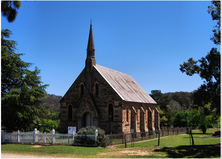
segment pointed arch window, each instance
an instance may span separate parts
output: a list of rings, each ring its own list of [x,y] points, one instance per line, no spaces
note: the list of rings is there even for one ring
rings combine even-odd
[[[109,118],[110,121],[113,121],[113,104],[111,102],[108,106],[108,110]]]
[[[68,108],[68,120],[72,120],[72,105],[69,105]]]
[[[129,122],[129,114],[128,116],[129,112],[128,107],[126,110],[126,121]]]

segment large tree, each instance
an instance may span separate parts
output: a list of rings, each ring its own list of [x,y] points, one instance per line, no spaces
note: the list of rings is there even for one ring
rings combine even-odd
[[[184,71],[187,75],[191,76],[195,74],[199,74],[200,76],[204,81],[204,82],[193,94],[194,104],[204,107],[205,104],[211,103],[211,111],[215,111],[218,116],[220,113],[220,87],[221,89],[220,82],[220,69],[221,65],[220,58],[220,52],[216,49],[218,48],[212,48],[210,52],[204,57],[203,56],[200,60],[196,61],[192,58],[188,59],[188,61],[180,65],[180,69],[184,74]],[[211,39],[216,45],[220,45],[220,28],[221,24],[220,19],[220,1],[212,1],[213,5],[208,7],[208,14],[209,12],[212,16],[212,20],[217,20],[217,24],[218,25],[214,26],[213,33],[214,33],[212,38]]]
[[[168,96],[169,95],[163,95],[161,92],[161,90],[151,90],[151,95],[150,93],[151,96],[157,103],[160,107],[161,110],[165,111],[167,108],[168,103],[169,105],[170,100]]]
[[[2,117],[2,125],[5,129],[12,130],[25,130],[23,131],[33,130],[34,126],[40,122],[39,115],[41,114],[48,113],[48,106],[42,106],[41,98],[45,97],[46,93],[45,89],[49,85],[44,85],[41,81],[41,77],[39,76],[40,72],[36,67],[34,71],[28,70],[32,63],[27,63],[21,60],[20,56],[24,55],[15,53],[16,47],[16,42],[12,40],[8,40],[5,38],[10,38],[11,31],[7,29],[1,31],[1,83],[1,103],[2,109],[1,113]]]
[[[10,0],[6,1],[1,1],[1,11],[3,15],[3,16],[7,18],[8,22],[13,22],[15,20],[18,13],[17,11],[21,6],[21,2],[19,0],[15,1],[11,1]]]

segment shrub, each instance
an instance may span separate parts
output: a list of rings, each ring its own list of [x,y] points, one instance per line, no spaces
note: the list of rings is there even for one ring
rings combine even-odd
[[[86,135],[94,135],[95,133],[96,128],[98,131],[98,136],[96,140],[96,144],[99,146],[106,147],[108,144],[109,143],[107,138],[105,136],[105,131],[102,129],[98,127],[98,128],[94,126],[88,126],[81,128],[77,133],[77,135],[81,135],[83,136],[79,136],[75,137],[75,143],[80,144],[94,145],[95,143],[95,141],[89,138],[88,139]]]

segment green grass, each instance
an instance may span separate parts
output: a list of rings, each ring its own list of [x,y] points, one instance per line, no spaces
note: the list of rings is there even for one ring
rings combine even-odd
[[[166,157],[171,158],[180,158],[184,157],[189,158],[194,158],[196,157],[201,158],[220,157],[220,147],[218,146],[220,143],[220,138],[216,137],[215,138],[209,137],[200,137],[203,136],[210,136],[215,130],[212,129],[207,131],[207,134],[203,134],[199,131],[193,131],[194,142],[195,146],[190,146],[190,138],[188,134],[182,135],[172,136],[160,139],[160,146],[157,146],[158,140],[147,141],[138,143],[134,143],[133,147],[131,147],[131,144],[127,144],[127,148],[123,145],[115,146],[116,148],[87,147],[63,146],[64,145],[45,146],[34,148],[33,145],[27,145],[11,144],[1,145],[2,153],[13,153],[31,155],[48,156],[55,157],[86,158],[162,158]],[[146,152],[146,154],[138,153],[139,152]]]
[[[34,147],[34,145],[13,144],[7,144],[5,145],[1,145],[1,151],[7,153],[12,153],[23,154],[25,153],[35,155],[50,155],[60,157],[68,156],[81,157],[94,156],[100,152],[104,152],[105,150],[104,148],[98,147],[78,147],[72,146],[58,145],[48,146]]]

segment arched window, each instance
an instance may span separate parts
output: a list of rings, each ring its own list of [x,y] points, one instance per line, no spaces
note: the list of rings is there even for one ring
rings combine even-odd
[[[84,94],[84,84],[81,84],[81,88],[80,93],[81,91],[80,95],[81,93],[81,98]]]
[[[129,111],[127,107],[126,112],[126,121],[129,122],[129,117],[128,119],[129,116],[128,115]]]
[[[110,103],[108,106],[108,108],[109,120],[113,121],[113,104]]]
[[[68,108],[68,120],[72,120],[72,105],[69,105]]]
[[[97,82],[95,85],[95,95],[98,96],[99,94],[99,84]]]

